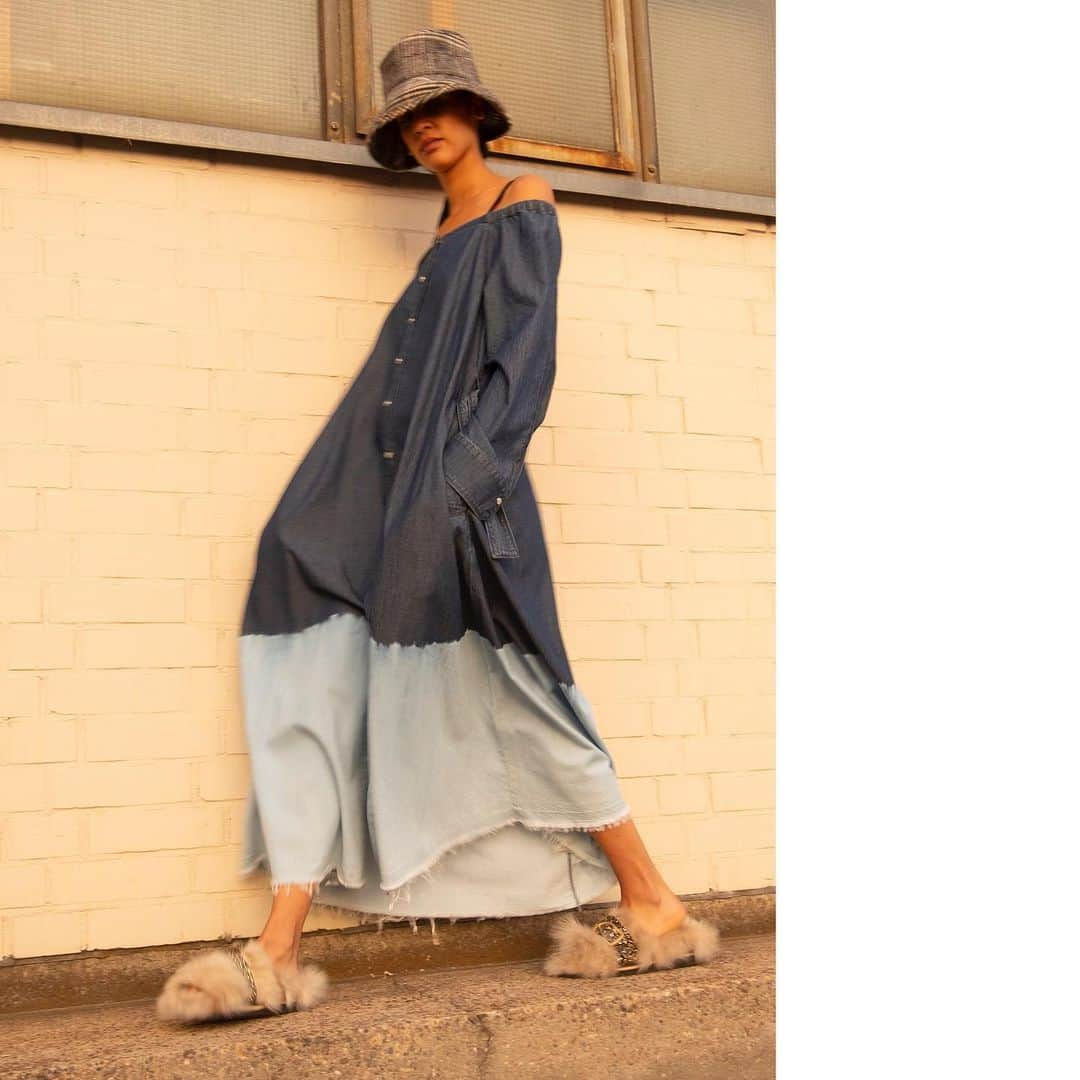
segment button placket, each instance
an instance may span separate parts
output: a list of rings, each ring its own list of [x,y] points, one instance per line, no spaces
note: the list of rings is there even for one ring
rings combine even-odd
[[[403,353],[407,352],[410,332],[420,314],[429,277],[428,273],[420,273],[413,284],[422,286],[414,303],[414,309],[407,317],[405,330],[402,337],[401,347]],[[393,405],[396,394],[398,378],[406,363],[406,355],[394,356],[387,395],[381,402],[382,408],[388,408]],[[384,460],[391,464],[397,460],[397,450],[391,448],[382,450]],[[433,253],[438,244],[438,239],[430,251]]]

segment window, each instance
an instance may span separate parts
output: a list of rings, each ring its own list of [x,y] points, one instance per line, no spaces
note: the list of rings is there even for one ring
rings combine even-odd
[[[103,112],[208,124],[253,131],[323,138],[318,0],[9,0],[0,0],[0,20],[6,16],[8,34],[0,30],[0,46],[8,52],[7,64],[0,63],[0,96],[26,103],[63,106]]]
[[[771,214],[775,185],[774,0],[482,0],[435,3],[427,0],[0,0],[0,122],[203,146],[217,146],[365,165],[371,160],[357,154],[369,121],[383,106],[380,60],[399,37],[427,25],[459,29],[472,45],[482,79],[499,95],[514,120],[513,130],[490,145],[493,154],[558,166],[566,188],[649,198],[650,185],[662,200]]]

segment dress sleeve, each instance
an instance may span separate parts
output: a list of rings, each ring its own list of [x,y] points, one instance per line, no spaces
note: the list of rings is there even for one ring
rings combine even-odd
[[[486,354],[475,408],[446,444],[443,461],[446,479],[480,520],[487,520],[516,486],[530,439],[546,413],[555,379],[557,279],[561,262],[561,236],[554,206],[540,199],[527,208],[507,214],[494,223],[492,260],[483,289],[483,311],[486,329]]]

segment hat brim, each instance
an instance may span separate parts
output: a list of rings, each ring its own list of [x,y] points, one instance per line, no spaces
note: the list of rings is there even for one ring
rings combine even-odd
[[[436,97],[457,90],[466,90],[487,104],[487,113],[478,126],[482,141],[490,141],[510,131],[511,123],[505,108],[493,92],[481,84],[453,79],[433,80],[429,77],[421,76],[403,85],[400,92],[368,123],[368,146],[371,156],[382,166],[395,172],[417,167],[419,163],[407,149],[401,137],[397,122],[404,115]]]

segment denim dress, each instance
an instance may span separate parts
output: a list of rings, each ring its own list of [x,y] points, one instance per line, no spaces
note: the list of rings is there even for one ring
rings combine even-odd
[[[261,534],[239,639],[239,663],[251,781],[243,825],[241,874],[266,866],[273,890],[303,886],[318,904],[385,918],[511,916],[562,910],[591,900],[613,886],[616,876],[591,831],[619,823],[630,814],[588,699],[575,684],[559,628],[547,549],[524,453],[545,414],[554,382],[557,288],[562,238],[554,205],[532,198],[494,207],[433,241],[388,315],[363,366],[296,469]]]

